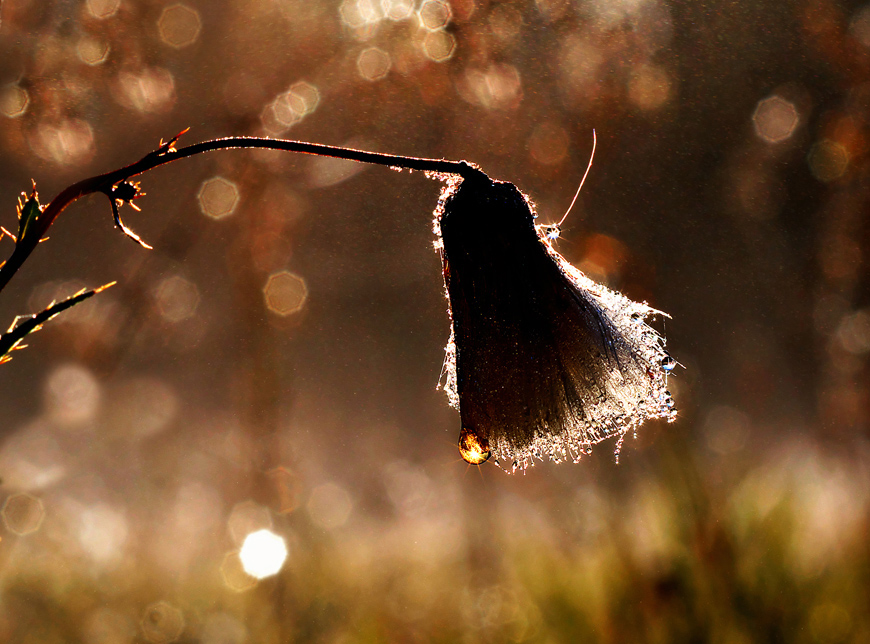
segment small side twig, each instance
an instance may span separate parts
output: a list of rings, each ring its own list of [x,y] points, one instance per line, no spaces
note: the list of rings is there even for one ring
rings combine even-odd
[[[53,303],[40,313],[28,316],[17,316],[5,334],[0,335],[0,364],[11,361],[11,352],[27,347],[21,343],[27,335],[41,329],[42,325],[60,313],[105,290],[117,282],[112,282],[95,289],[82,289],[72,296],[58,303]]]

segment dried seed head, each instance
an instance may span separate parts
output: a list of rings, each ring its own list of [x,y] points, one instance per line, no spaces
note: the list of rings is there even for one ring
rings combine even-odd
[[[439,238],[452,325],[442,380],[451,404],[459,409],[462,425],[460,448],[463,458],[472,454],[474,440],[501,463],[520,470],[546,455],[554,461],[578,460],[592,445],[612,436],[620,438],[649,418],[675,419],[673,400],[667,390],[667,376],[675,364],[663,348],[663,339],[643,320],[658,312],[591,281],[553,249],[544,230],[536,230],[532,204],[512,183],[496,182],[484,176],[447,183],[435,214],[435,230]]]

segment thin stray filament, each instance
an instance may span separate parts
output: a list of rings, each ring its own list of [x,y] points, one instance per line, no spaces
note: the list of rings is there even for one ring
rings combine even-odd
[[[587,177],[589,176],[589,172],[592,168],[592,161],[595,157],[595,147],[598,142],[598,138],[595,134],[594,128],[592,131],[592,152],[589,156],[589,165],[586,166],[586,172],[583,173],[583,177],[580,181],[580,186],[574,194],[574,199],[571,200],[571,204],[565,212],[565,213],[559,221],[560,222],[553,227],[556,229],[556,237],[559,237],[558,233],[561,232],[562,226],[570,213],[579,196]]]

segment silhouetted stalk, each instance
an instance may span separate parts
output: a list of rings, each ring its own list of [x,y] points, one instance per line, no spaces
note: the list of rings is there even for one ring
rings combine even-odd
[[[123,226],[118,215],[116,201],[127,202],[138,196],[138,189],[127,185],[133,192],[119,192],[119,186],[131,178],[163,165],[202,153],[220,150],[254,148],[268,149],[295,152],[428,172],[458,175],[468,177],[484,174],[465,161],[456,161],[399,156],[357,150],[327,145],[288,140],[253,137],[230,137],[206,141],[178,149],[174,146],[183,132],[167,143],[161,142],[160,146],[137,162],[120,169],[80,181],[64,189],[44,208],[34,223],[33,233],[19,239],[11,255],[0,267],[0,290],[1,292],[30,255],[56,219],[65,208],[78,199],[94,193],[103,193],[110,199],[116,223],[125,233],[144,245],[134,234]]]

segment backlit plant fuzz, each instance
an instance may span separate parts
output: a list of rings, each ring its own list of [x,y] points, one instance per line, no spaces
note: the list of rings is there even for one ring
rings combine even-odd
[[[460,433],[459,446],[460,454],[467,463],[474,465],[479,465],[487,461],[491,456],[491,451],[485,438],[480,438],[473,432],[463,426]]]
[[[664,339],[643,321],[658,312],[591,281],[553,249],[545,230],[535,227],[532,203],[511,183],[494,181],[483,174],[448,181],[434,216],[453,328],[446,352],[443,380],[451,404],[459,410],[463,429],[459,448],[465,460],[473,439],[494,457],[496,463],[508,470],[525,469],[536,459],[577,461],[597,443],[614,436],[617,452],[625,435],[649,418],[675,419],[676,414],[666,379],[676,364],[664,349]]]
[[[596,443],[615,437],[617,454],[625,436],[649,418],[675,419],[676,413],[666,380],[677,363],[664,350],[664,339],[644,321],[659,312],[591,281],[562,257],[551,245],[554,230],[535,226],[535,214],[530,200],[511,183],[496,181],[468,162],[399,156],[305,142],[251,137],[229,137],[176,148],[180,134],[129,166],[70,185],[42,209],[33,195],[21,208],[14,252],[0,267],[0,291],[29,256],[59,214],[73,201],[98,191],[108,196],[116,223],[126,235],[145,245],[120,219],[118,207],[142,195],[138,185],[128,180],[156,167],[202,153],[235,148],[258,148],[296,152],[421,171],[446,183],[435,212],[436,247],[440,249],[451,324],[442,379],[449,401],[461,413],[460,452],[468,462],[484,463],[489,457],[509,471],[527,468],[535,459],[578,460]]]

